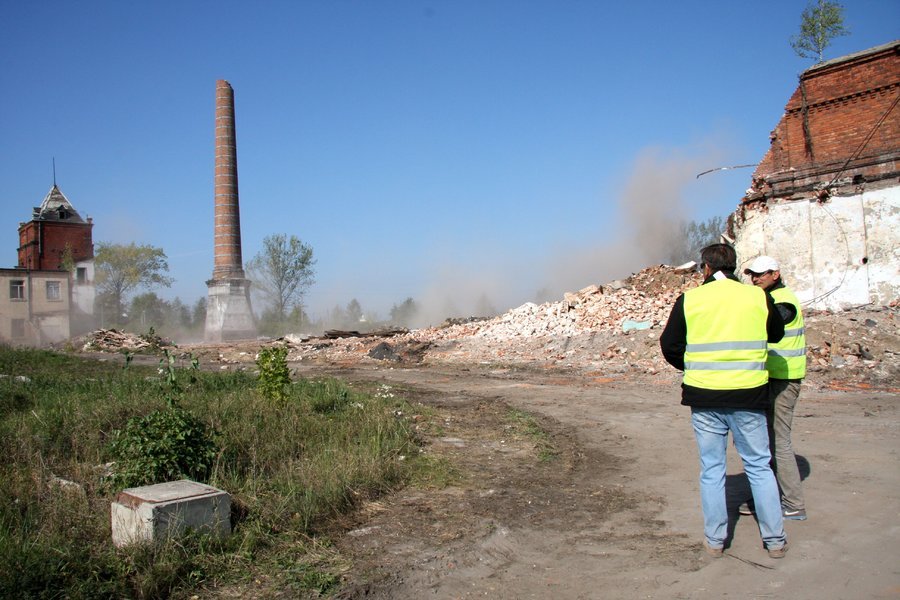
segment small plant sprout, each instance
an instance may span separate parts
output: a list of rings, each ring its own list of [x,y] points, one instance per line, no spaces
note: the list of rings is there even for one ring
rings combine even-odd
[[[283,347],[263,348],[259,353],[256,362],[259,371],[257,387],[262,396],[270,401],[283,402],[287,399],[287,388],[290,384],[290,376],[287,364],[287,349]]]

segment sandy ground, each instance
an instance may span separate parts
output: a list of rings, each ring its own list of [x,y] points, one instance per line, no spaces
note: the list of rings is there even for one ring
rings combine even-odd
[[[621,379],[507,369],[371,368],[332,370],[343,377],[378,381],[433,410],[440,427],[424,433],[428,452],[453,459],[463,476],[460,484],[438,491],[404,490],[363,508],[337,544],[355,563],[340,598],[686,598],[900,598],[900,444],[897,390],[834,390],[814,385],[804,386],[794,426],[794,442],[804,476],[809,520],[785,522],[791,548],[785,560],[771,560],[763,549],[754,517],[737,516],[736,509],[749,491],[737,454],[729,448],[728,492],[730,509],[734,514],[733,536],[722,559],[709,558],[702,549],[702,517],[699,502],[697,457],[687,408],[680,406],[677,375]],[[513,434],[507,415],[510,408],[531,412],[550,435],[558,456],[548,461],[539,461],[533,439]],[[302,367],[303,374],[323,373],[323,367]]]

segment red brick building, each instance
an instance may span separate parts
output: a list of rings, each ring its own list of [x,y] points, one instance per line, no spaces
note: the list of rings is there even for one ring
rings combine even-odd
[[[59,269],[63,267],[68,252],[70,262],[79,262],[93,259],[92,220],[82,218],[59,188],[54,184],[40,206],[34,208],[32,220],[19,225],[18,267],[35,270],[52,269]]]
[[[750,187],[731,223],[740,260],[745,263],[761,253],[773,256],[783,264],[783,274],[804,302],[819,308],[841,308],[871,303],[886,304],[900,296],[900,99],[900,40],[815,65],[803,73],[780,121],[770,135],[771,146],[755,170]]]
[[[91,219],[82,218],[55,183],[40,206],[33,209],[32,220],[19,224],[18,266],[10,269],[0,269],[0,340],[11,344],[41,345],[62,340],[93,327],[94,289],[94,261]]]

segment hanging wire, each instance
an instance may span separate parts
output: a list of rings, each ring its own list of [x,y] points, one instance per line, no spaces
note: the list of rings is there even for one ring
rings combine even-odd
[[[846,260],[841,278],[837,285],[825,292],[813,298],[801,303],[804,305],[810,305],[821,301],[833,294],[842,287],[849,271],[850,253],[850,249],[849,240],[845,230],[835,216],[824,204],[817,203],[834,221],[843,239],[846,252]]]
[[[700,173],[695,176],[698,180],[701,176],[717,171],[735,169],[742,168],[757,167],[758,163],[753,164],[746,164],[742,165],[726,166],[710,169],[706,171]]]

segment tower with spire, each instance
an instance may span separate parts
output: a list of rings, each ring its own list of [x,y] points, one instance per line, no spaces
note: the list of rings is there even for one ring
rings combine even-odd
[[[32,219],[19,225],[18,267],[33,270],[54,270],[72,266],[75,263],[93,260],[92,219],[82,217],[54,182],[41,204],[33,209]]]
[[[40,345],[61,341],[69,337],[90,330],[94,325],[94,259],[92,235],[92,219],[82,217],[56,184],[55,176],[53,185],[39,206],[33,208],[30,221],[19,223],[19,245],[17,251],[18,265],[14,268],[0,268],[0,289],[9,291],[0,297],[0,339],[12,344]]]

